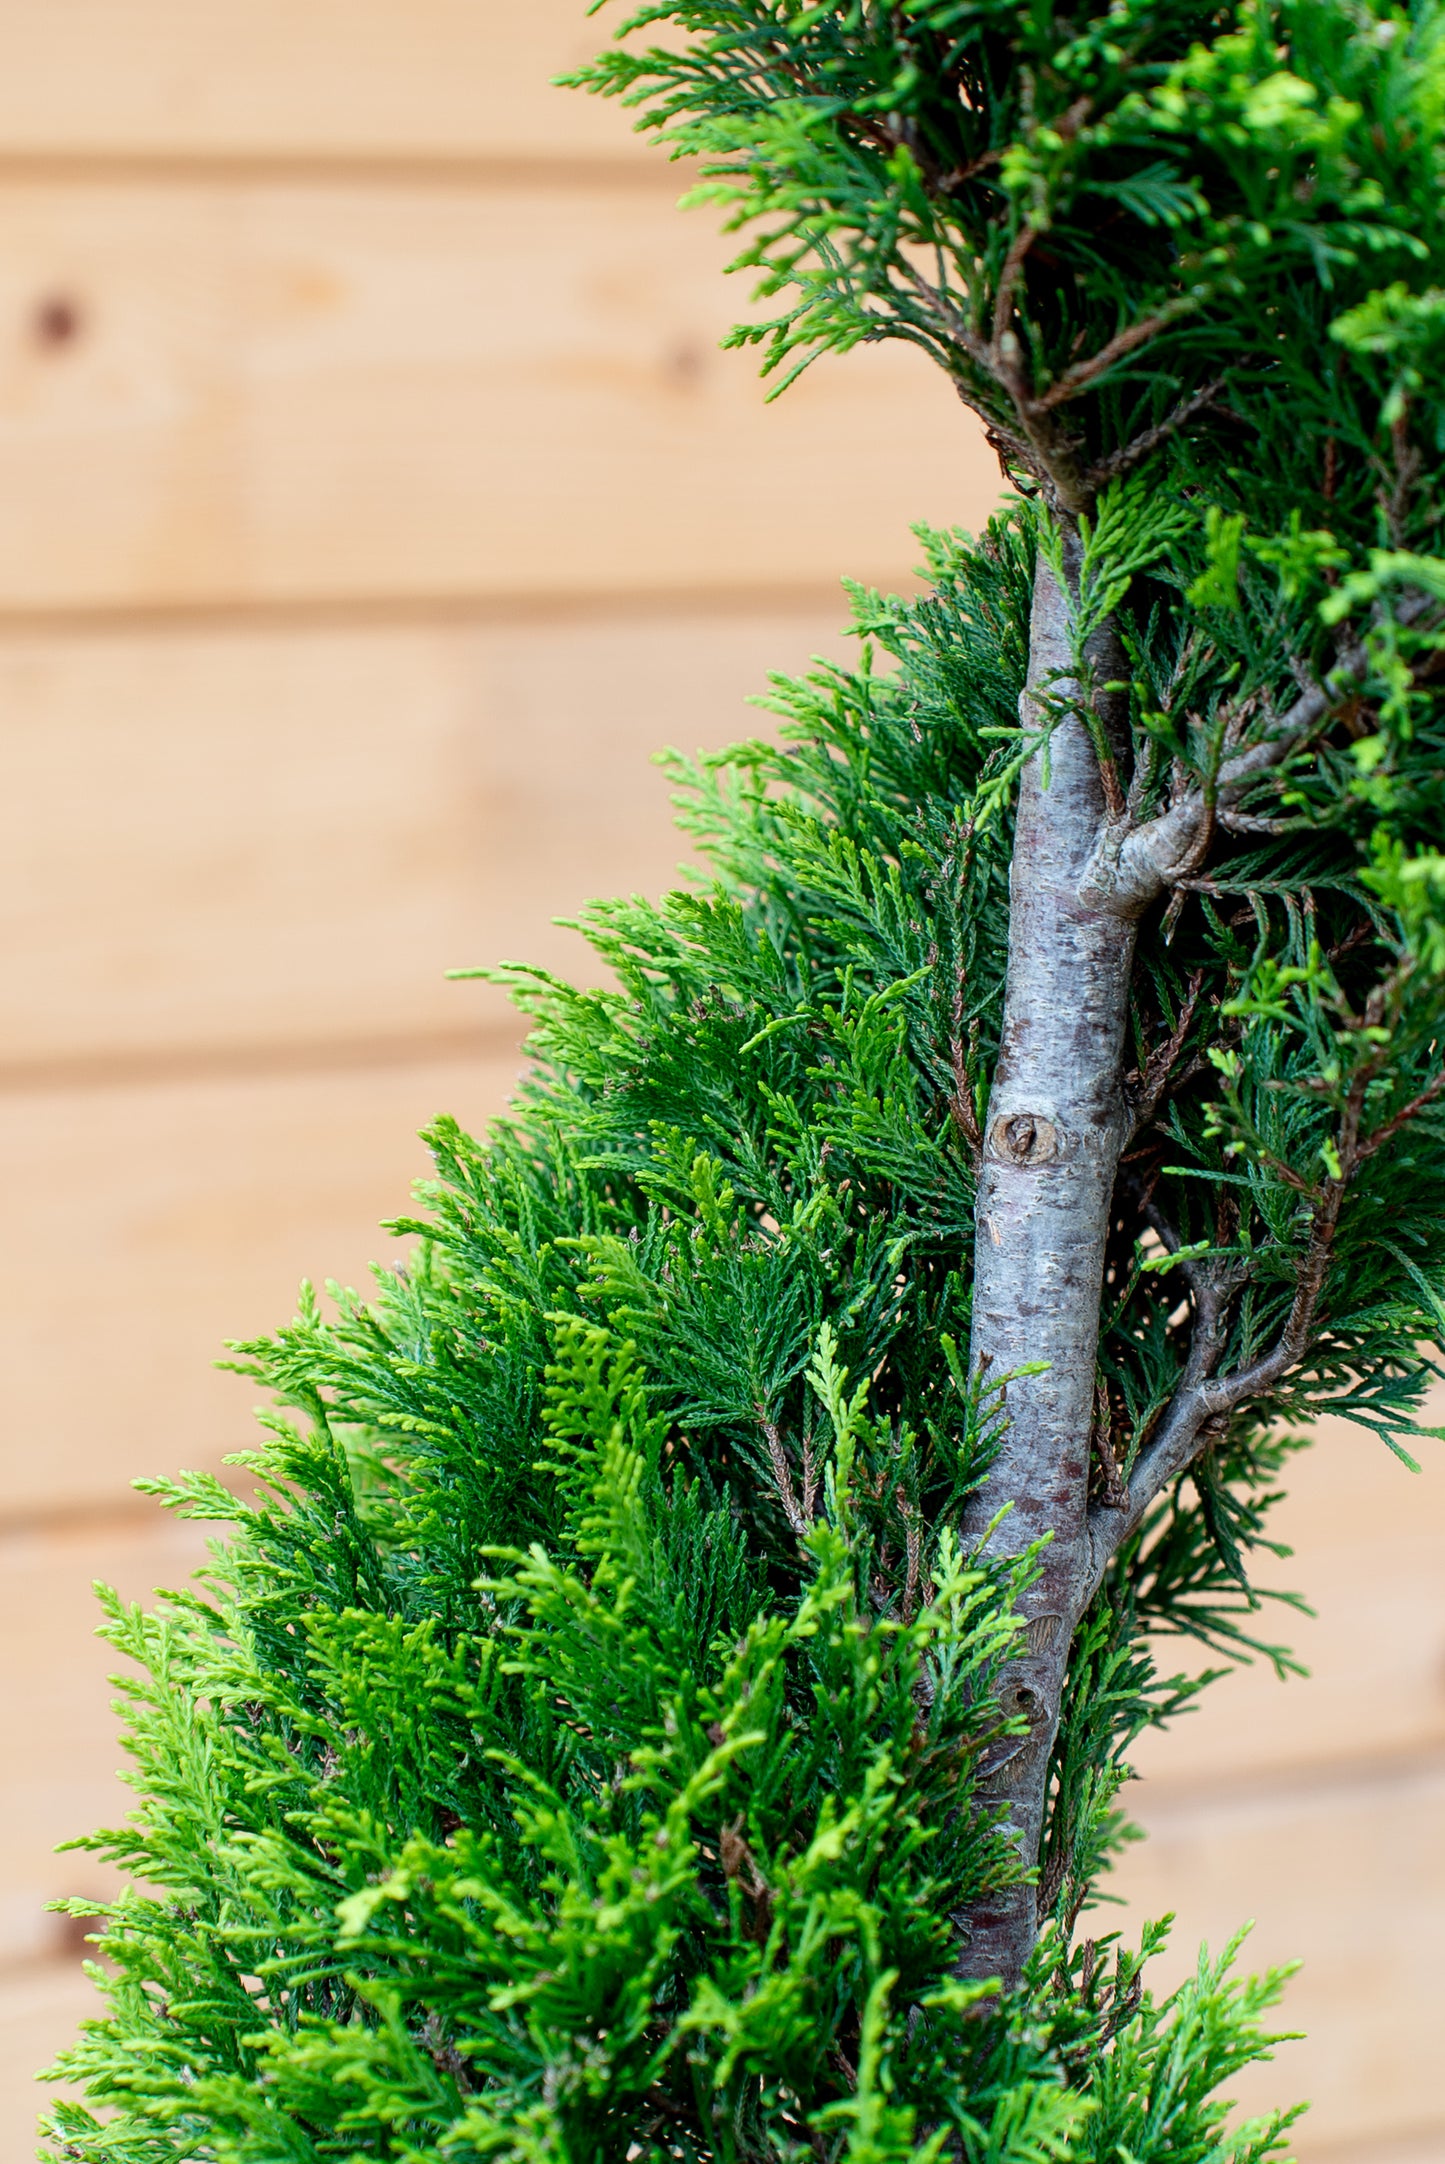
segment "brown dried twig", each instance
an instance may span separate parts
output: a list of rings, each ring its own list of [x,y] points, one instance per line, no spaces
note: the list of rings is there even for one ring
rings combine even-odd
[[[731,1825],[723,1827],[719,1840],[719,1857],[727,1880],[738,1886],[751,1902],[750,1934],[757,1944],[765,1944],[771,1927],[773,1912],[773,1892],[763,1876],[743,1834],[743,1822],[740,1818]]]
[[[1392,1117],[1359,1143],[1357,1151],[1358,1161],[1363,1162],[1397,1134],[1413,1119],[1445,1090],[1445,1068],[1442,1068],[1423,1089]]]
[[[1081,394],[1118,361],[1149,342],[1178,317],[1191,311],[1198,305],[1192,296],[1183,296],[1146,318],[1125,327],[1086,360],[1075,364],[1064,372],[1051,387],[1032,401],[1034,412],[1048,412]]]
[[[1224,379],[1220,377],[1179,401],[1159,423],[1142,432],[1088,470],[1087,480],[1095,490],[1133,470],[1190,420],[1213,405],[1224,386]]]
[[[802,1452],[802,1491],[801,1502],[794,1484],[792,1466],[779,1429],[767,1416],[760,1404],[755,1409],[767,1446],[769,1459],[781,1503],[790,1528],[801,1540],[810,1532],[815,1521],[820,1468],[813,1452],[811,1430],[804,1433]]]
[[[1153,1117],[1164,1095],[1191,1028],[1203,983],[1203,970],[1191,974],[1179,1016],[1165,1043],[1148,1056],[1139,1079],[1139,1094],[1133,1106],[1130,1139],[1141,1132]]]
[[[1122,1476],[1122,1464],[1114,1446],[1114,1418],[1106,1384],[1101,1376],[1096,1382],[1095,1413],[1091,1442],[1093,1461],[1099,1473],[1099,1507],[1112,1510],[1126,1510],[1129,1504],[1129,1492]]]

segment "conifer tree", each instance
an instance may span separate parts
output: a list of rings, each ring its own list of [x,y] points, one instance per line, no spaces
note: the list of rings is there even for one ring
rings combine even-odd
[[[1300,1429],[1333,1410],[1406,1457],[1445,1313],[1445,561],[1440,490],[1445,464],[1445,14],[1423,0],[1113,0],[1062,12],[1043,0],[657,0],[581,78],[695,162],[776,312],[737,331],[781,386],[819,354],[901,337],[943,366],[997,450],[1011,493],[983,537],[922,533],[928,588],[910,601],[853,591],[859,663],[773,684],[778,734],[672,770],[707,877],[659,903],[598,903],[581,920],[614,985],[585,993],[524,967],[500,972],[534,1019],[534,1069],[514,1113],[482,1144],[441,1120],[409,1265],[237,1354],[278,1396],[247,1509],[210,1477],[154,1485],[177,1510],[229,1524],[203,1590],[110,1618],[124,1655],[137,1811],[97,1846],[135,1879],[105,1920],[108,2007],[63,2062],[91,2099],[55,2110],[50,2154],[94,2164],[270,2164],[363,2158],[705,2164],[1267,2158],[1288,2118],[1229,2130],[1220,2085],[1267,2049],[1280,1978],[1236,1981],[1228,1948],[1170,1994],[1099,1916],[1133,1738],[1187,1708],[1205,1676],[1160,1673],[1161,1640],[1288,1665],[1261,1618],[1268,1509]]]

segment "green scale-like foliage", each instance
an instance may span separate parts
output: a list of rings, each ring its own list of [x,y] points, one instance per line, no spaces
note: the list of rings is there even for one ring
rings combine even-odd
[[[105,1925],[112,2011],[68,2056],[102,2114],[59,2108],[56,2155],[97,2160],[851,2158],[1254,2155],[1273,2130],[1221,2140],[1216,2084],[1258,2049],[1275,1984],[1237,1986],[1212,1967],[1159,2007],[1119,1947],[1070,1944],[1086,1886],[1121,1833],[1114,1800],[1129,1739],[1188,1700],[1193,1685],[1156,1682],[1141,1629],[1160,1624],[1233,1651],[1253,1636],[1241,1565],[1282,1452],[1255,1422],[1135,1542],[1085,1634],[1060,1749],[1049,1862],[1057,1913],[1022,1999],[1003,2011],[953,1979],[955,1916],[1019,1866],[971,1795],[980,1754],[999,1739],[988,1680],[1011,1635],[1009,1570],[961,1554],[950,1525],[988,1450],[1000,1399],[966,1378],[974,1146],[1000,1009],[1010,769],[1030,552],[1021,514],[996,524],[980,549],[932,540],[933,591],[908,605],[858,596],[877,655],[774,690],[784,734],[690,768],[686,818],[720,874],[706,890],[596,908],[585,922],[618,987],[585,992],[517,971],[539,1061],[520,1106],[485,1146],[443,1121],[413,1260],[327,1320],[316,1302],[244,1361],[295,1412],[248,1461],[272,1491],[222,1546],[204,1594],[113,1616],[112,1639],[145,1673],[126,1687],[139,1811],[97,1845],[137,1881]],[[1215,1037],[1232,994],[1238,1074],[1204,1064],[1162,1107],[1157,1137],[1187,1230],[1233,1196],[1234,1237],[1287,1256],[1298,1198],[1261,1150],[1230,1172],[1229,1109],[1287,1104],[1270,1144],[1307,1162],[1328,1107],[1268,1088],[1296,1060],[1285,975],[1321,912],[1367,905],[1348,828],[1268,839],[1235,867],[1248,902],[1203,897],[1158,956],[1140,1034],[1176,1020],[1186,980]],[[1335,1333],[1284,1396],[1291,1412],[1342,1402],[1394,1421],[1418,1383],[1423,1273],[1440,1274],[1439,1163],[1412,1129],[1348,1221]],[[1181,1360],[1171,1273],[1121,1258],[1103,1360],[1131,1432],[1163,1401]],[[227,1492],[200,1477],[165,1492],[184,1513],[236,1519]],[[1409,1249],[1379,1224],[1401,1182],[1411,1188]],[[1237,1328],[1268,1328],[1273,1264]]]
[[[56,2108],[50,2155],[84,2164],[472,2164],[747,2164],[1268,2157],[1284,2122],[1228,2131],[1220,2084],[1264,2051],[1280,1979],[1233,1981],[1228,1952],[1166,1998],[1098,1918],[1133,1738],[1188,1706],[1202,1679],[1159,1675],[1150,1649],[1170,1633],[1212,1658],[1289,1657],[1263,1628],[1252,1573],[1292,1429],[1333,1408],[1404,1451],[1445,1317],[1445,757],[1441,609],[1440,49],[1434,11],[1116,6],[1066,27],[1046,10],[911,0],[901,7],[718,0],[641,11],[694,33],[684,52],[602,64],[597,84],[648,100],[765,236],[753,259],[803,298],[774,335],[781,358],[882,333],[929,345],[1012,450],[990,310],[1013,297],[1036,386],[1089,362],[1012,501],[979,542],[930,534],[920,598],[854,594],[860,662],[773,685],[778,734],[675,769],[685,824],[709,869],[687,892],[594,906],[580,924],[611,980],[588,992],[521,968],[499,972],[534,1019],[534,1067],[514,1112],[482,1143],[442,1120],[410,1259],[365,1301],[338,1290],[239,1359],[277,1398],[249,1507],[209,1477],[153,1486],[179,1511],[231,1526],[202,1585],[149,1615],[113,1607],[139,1804],[126,1826],[91,1842],[134,1882],[104,1922],[107,2010],[62,2063],[91,2101]],[[1014,781],[1039,742],[1019,727],[1036,551],[1056,545],[1051,469],[1083,485],[1077,633],[1111,615],[1127,662],[1121,725],[1098,749],[1143,818],[1216,775],[1352,639],[1351,676],[1144,922],[1131,1011],[1131,1107],[1101,1318],[1093,1498],[1108,1509],[1181,1382],[1204,1286],[1220,1303],[1216,1373],[1238,1374],[1277,1340],[1314,1255],[1320,1282],[1306,1350],[1230,1419],[1119,1550],[1076,1642],[1049,1793],[1038,1952],[1011,1995],[955,1975],[967,1914],[1022,1871],[982,1779],[1012,1740],[991,1694],[1037,1554],[1006,1562],[962,1547],[958,1526],[1007,1418],[1009,1378],[970,1373],[968,1350],[978,1144],[1001,1027]]]
[[[1345,313],[1371,296],[1378,354],[1438,355],[1441,339],[1442,16],[1437,6],[1282,0],[1211,6],[1199,0],[1122,0],[1072,8],[1005,0],[650,0],[632,10],[615,46],[572,80],[638,110],[638,126],[703,172],[689,200],[719,206],[746,240],[732,268],[759,272],[758,297],[784,306],[738,326],[731,342],[759,346],[778,390],[819,355],[883,337],[917,345],[945,370],[1017,472],[1055,473],[1073,510],[1168,438],[1177,451],[1201,416],[1215,424],[1208,462],[1212,494],[1221,462],[1272,527],[1286,509],[1375,511],[1376,463],[1393,451],[1331,339]]]
[[[1147,2150],[1150,2115],[1201,2156],[1214,2145],[1214,2083],[1254,2049],[1270,1988],[1231,1986],[1210,1970],[1161,2010],[1139,1992],[1136,1956],[1043,1956],[1049,1999],[1000,2018],[953,1978],[954,1914],[1019,1867],[969,1796],[980,1753],[998,1736],[988,1679],[1011,1635],[1008,1573],[969,1561],[949,1528],[996,1411],[965,1379],[973,1128],[997,1025],[1008,824],[993,783],[1024,659],[1015,630],[1031,569],[1019,528],[1001,525],[978,556],[936,543],[937,591],[908,607],[863,601],[893,666],[780,687],[785,743],[750,745],[699,773],[690,816],[723,874],[707,892],[597,908],[587,925],[620,988],[582,993],[529,977],[539,1065],[521,1107],[485,1147],[439,1124],[431,1208],[409,1267],[326,1321],[315,1301],[246,1363],[301,1415],[248,1461],[274,1491],[226,1543],[203,1596],[113,1618],[113,1640],[148,1673],[127,1689],[140,1812],[100,1845],[138,1881],[106,1925],[113,2011],[71,2054],[109,2123],[62,2106],[57,2154],[102,2159],[906,2157],[944,2153],[945,2129],[981,2158]],[[1096,1658],[1096,1773],[1160,1705],[1145,1661],[1106,1626]],[[170,1491],[182,1511],[234,1519],[231,1497],[203,1478]],[[1199,1541],[1159,1581],[1213,1589]],[[1108,1780],[1086,1837],[1108,1830]],[[1105,2088],[1096,2047],[1117,2026]]]

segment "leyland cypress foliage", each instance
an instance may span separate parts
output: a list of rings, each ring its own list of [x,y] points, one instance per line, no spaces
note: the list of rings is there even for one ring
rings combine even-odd
[[[778,371],[883,335],[924,346],[988,427],[1014,491],[982,540],[925,533],[928,590],[910,602],[854,593],[859,664],[773,685],[779,735],[673,771],[707,875],[690,893],[593,907],[581,924],[615,986],[586,993],[522,968],[503,973],[536,1021],[534,1070],[514,1114],[482,1145],[441,1121],[413,1259],[366,1302],[340,1291],[240,1358],[278,1397],[248,1510],[208,1477],[157,1488],[177,1510],[231,1525],[204,1589],[110,1621],[125,1655],[137,1812],[94,1843],[135,1878],[105,1923],[109,2010],[66,2058],[93,2103],[56,2110],[50,2154],[100,2164],[309,2164],[322,2159],[718,2164],[1267,2158],[1284,2122],[1226,2131],[1220,2085],[1266,2049],[1279,1980],[1233,1981],[1229,1949],[1164,1998],[1098,1912],[1132,1740],[1200,1688],[1155,1666],[1161,1638],[1283,1666],[1252,1578],[1292,1428],[1333,1409],[1405,1454],[1445,1307],[1445,705],[1442,701],[1445,19],[1435,6],[1117,4],[1067,14],[995,0],[705,0],[641,8],[632,35],[585,75],[701,166],[780,312],[742,332]]]

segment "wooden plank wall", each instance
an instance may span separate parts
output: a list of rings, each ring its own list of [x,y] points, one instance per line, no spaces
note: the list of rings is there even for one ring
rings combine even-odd
[[[837,647],[838,574],[905,580],[915,517],[977,524],[997,487],[988,454],[917,355],[867,351],[764,409],[748,360],[716,349],[742,298],[717,276],[725,251],[705,219],[675,216],[678,176],[632,143],[617,113],[546,87],[596,39],[578,0],[10,0],[0,7],[0,1142],[4,1165],[0,1716],[11,1745],[0,1814],[0,2156],[30,2154],[31,2074],[88,2007],[74,1936],[42,1909],[60,1891],[100,1896],[104,1878],[52,1844],[124,1808],[88,1584],[99,1576],[137,1596],[188,1571],[197,1543],[129,1493],[133,1474],[215,1461],[248,1436],[247,1390],[209,1365],[222,1340],[283,1318],[302,1272],[358,1279],[423,1160],[413,1131],[439,1108],[479,1123],[503,1102],[518,1066],[516,1025],[494,995],[443,981],[449,964],[516,954],[586,968],[552,920],[592,893],[666,884],[677,854],[651,749],[737,735],[767,671]],[[1410,1479],[1365,1439],[1327,1434],[1286,1512],[1320,1619],[1303,1631],[1313,1684],[1239,1678],[1149,1761],[1137,1808],[1155,1835],[1123,1874],[1135,1907],[1179,1909],[1181,1950],[1255,1915],[1260,1956],[1304,1955],[1288,2013],[1310,2032],[1248,2096],[1314,2094],[1300,2148],[1322,2159],[1445,2158],[1445,2115],[1433,2076],[1445,1927],[1445,1482]]]

